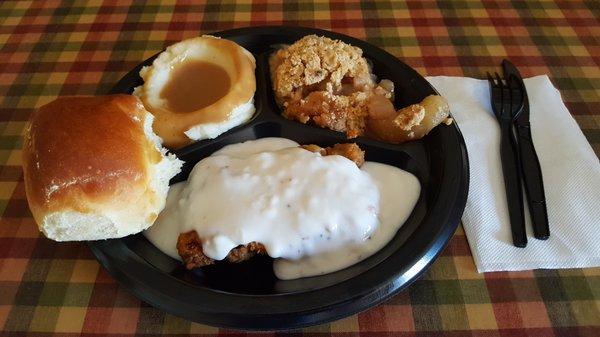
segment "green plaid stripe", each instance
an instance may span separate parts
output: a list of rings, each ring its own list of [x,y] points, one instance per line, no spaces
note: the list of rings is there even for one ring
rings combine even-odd
[[[217,30],[253,25],[274,24],[303,25],[329,29],[364,39],[389,51],[424,74],[482,77],[485,72],[497,68],[503,58],[509,57],[527,77],[548,73],[596,152],[600,155],[600,6],[598,1],[489,1],[301,1],[278,3],[259,1],[209,1],[202,3],[95,1],[3,1],[0,5],[0,336],[19,335],[163,335],[178,334],[243,336],[247,333],[209,327],[177,318],[142,303],[126,292],[100,267],[82,243],[57,243],[41,238],[27,208],[20,166],[21,135],[26,120],[34,108],[61,95],[104,94],[121,76],[140,61],[178,40]],[[600,269],[547,270],[477,274],[463,231],[459,229],[450,244],[426,275],[407,290],[384,304],[363,313],[336,322],[289,333],[298,336],[555,336],[600,336]]]

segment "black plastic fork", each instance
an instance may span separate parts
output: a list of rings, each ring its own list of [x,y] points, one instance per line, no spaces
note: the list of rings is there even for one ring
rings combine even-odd
[[[517,80],[513,75],[506,79],[502,79],[496,72],[494,77],[489,73],[487,73],[490,89],[492,109],[501,126],[501,146],[500,150],[505,187],[513,241],[513,244],[517,247],[525,247],[527,244],[527,239],[525,227],[524,214],[523,197],[521,185],[521,177],[518,153],[518,146],[513,131],[513,124],[522,110],[524,97],[522,89]]]

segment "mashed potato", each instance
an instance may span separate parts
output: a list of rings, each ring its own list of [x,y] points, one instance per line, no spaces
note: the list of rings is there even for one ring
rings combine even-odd
[[[166,147],[178,148],[196,140],[214,138],[224,132],[249,120],[255,112],[253,98],[256,87],[254,71],[255,67],[255,60],[252,54],[242,47],[231,41],[207,35],[184,40],[169,47],[156,58],[151,66],[145,67],[139,72],[145,83],[136,88],[133,94],[141,99],[145,106],[155,117],[154,130],[164,141]]]

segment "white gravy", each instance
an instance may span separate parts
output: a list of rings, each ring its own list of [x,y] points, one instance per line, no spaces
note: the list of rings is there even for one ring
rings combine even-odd
[[[216,260],[221,260],[236,246],[254,241],[264,244],[269,255],[275,258],[274,271],[279,279],[292,279],[328,273],[345,268],[373,254],[387,244],[411,213],[420,193],[419,181],[409,173],[389,165],[367,162],[359,170],[352,161],[340,156],[323,156],[298,148],[298,143],[282,138],[264,138],[227,146],[196,164],[187,181],[173,185],[169,192],[166,206],[153,226],[144,232],[147,238],[163,252],[176,259],[180,259],[176,249],[177,239],[180,233],[196,230],[202,241],[204,254]]]

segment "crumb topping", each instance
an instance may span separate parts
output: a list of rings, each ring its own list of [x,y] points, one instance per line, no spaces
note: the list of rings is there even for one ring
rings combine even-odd
[[[276,96],[282,100],[292,98],[305,87],[323,84],[319,89],[329,93],[333,93],[341,89],[345,78],[361,78],[366,86],[372,86],[373,84],[368,63],[362,56],[362,50],[338,40],[312,35],[304,37],[288,47],[277,51],[271,61],[273,84]]]
[[[425,116],[425,111],[424,107],[418,104],[414,104],[407,107],[403,108],[398,111],[398,114],[392,122],[401,129],[408,131],[412,129],[412,127],[421,124],[421,123]]]

